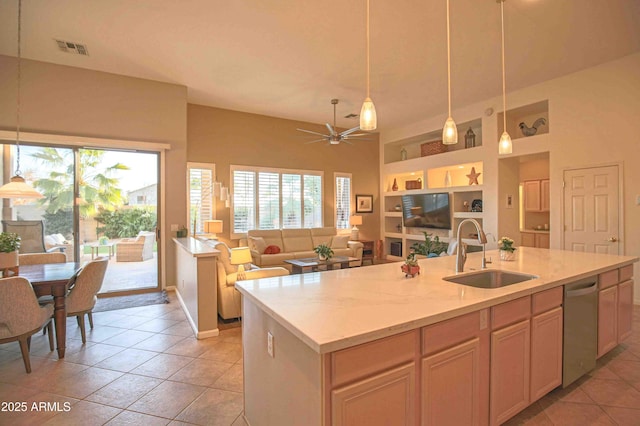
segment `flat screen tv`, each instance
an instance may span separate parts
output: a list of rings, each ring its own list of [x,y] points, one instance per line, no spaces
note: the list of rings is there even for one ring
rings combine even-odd
[[[444,229],[451,230],[451,217],[449,193],[432,193],[428,194],[415,194],[402,196],[403,221],[405,227],[414,227]]]

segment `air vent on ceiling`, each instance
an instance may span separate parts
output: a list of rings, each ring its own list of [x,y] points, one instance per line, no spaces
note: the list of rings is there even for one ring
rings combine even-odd
[[[359,114],[351,113],[343,117],[346,118],[355,118],[359,117]]]
[[[55,39],[55,41],[60,51],[68,53],[72,53],[81,55],[88,56],[88,50],[86,46],[82,44],[66,41]]]

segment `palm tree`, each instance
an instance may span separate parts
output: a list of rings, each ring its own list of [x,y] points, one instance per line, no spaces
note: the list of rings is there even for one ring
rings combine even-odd
[[[111,176],[118,170],[129,170],[129,166],[119,163],[109,166],[103,166],[102,161],[105,152],[101,150],[81,149],[78,151],[79,165],[79,173],[77,177],[79,188],[79,201],[80,217],[85,218],[93,217],[99,210],[112,210],[124,204],[124,197],[119,186],[119,179]],[[45,170],[50,170],[48,177],[35,180],[34,186],[46,197],[40,201],[42,205],[47,205],[46,212],[53,215],[59,211],[69,211],[73,208],[74,192],[73,182],[74,170],[73,151],[66,149],[59,150],[51,147],[46,147],[32,154],[32,158],[40,160]]]

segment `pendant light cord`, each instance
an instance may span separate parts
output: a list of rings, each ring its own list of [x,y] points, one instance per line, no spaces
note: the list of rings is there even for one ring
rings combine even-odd
[[[21,8],[22,0],[18,0],[18,44],[17,55],[18,53],[17,62],[17,94],[16,117],[16,166],[15,175],[18,176],[21,174],[20,167],[20,148],[19,144],[20,140],[20,111],[21,89],[21,19]]]
[[[505,73],[505,62],[504,25],[504,1],[506,0],[501,0],[501,45],[502,67],[502,81],[503,103],[503,132],[506,132],[506,96]]]
[[[450,73],[450,27],[449,4],[449,0],[447,0],[447,65],[448,87],[448,117],[451,117],[451,94]]]
[[[366,32],[366,45],[367,53],[366,51],[367,72],[366,76],[367,94],[367,98],[370,98],[370,30],[369,26],[370,14],[370,2],[371,1],[367,0],[367,9]]]

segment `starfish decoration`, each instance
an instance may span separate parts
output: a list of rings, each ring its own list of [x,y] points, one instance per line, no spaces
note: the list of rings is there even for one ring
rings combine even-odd
[[[473,185],[474,183],[478,185],[479,185],[478,181],[478,177],[482,174],[480,173],[476,173],[475,168],[476,167],[472,167],[470,174],[465,175],[468,177],[469,181],[469,185]]]

